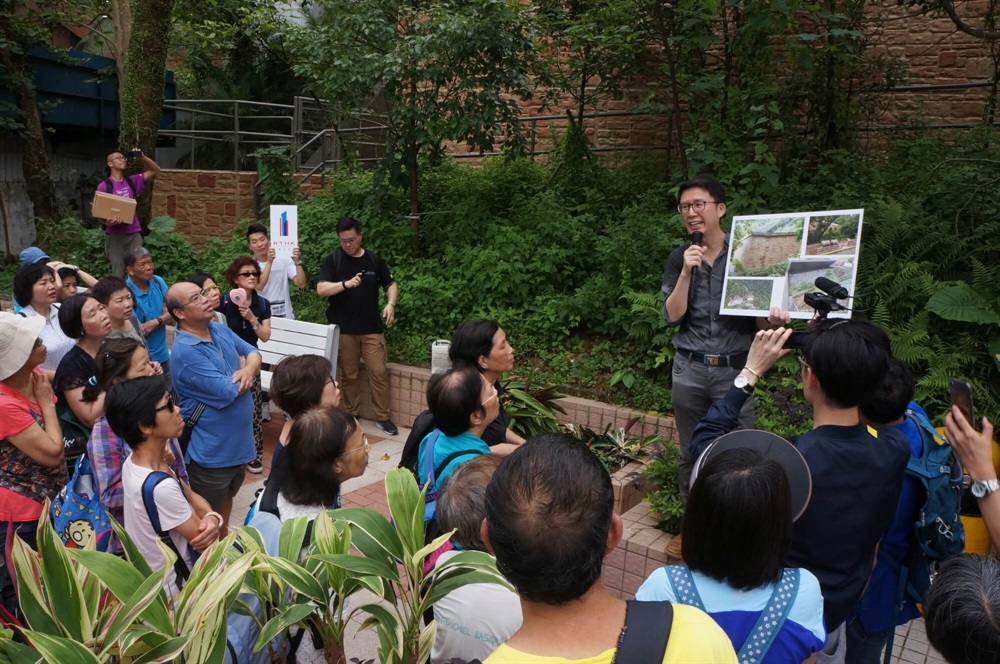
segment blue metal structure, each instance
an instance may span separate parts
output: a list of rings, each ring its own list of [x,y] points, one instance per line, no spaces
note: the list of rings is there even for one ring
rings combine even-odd
[[[43,48],[35,48],[28,53],[40,107],[43,111],[42,124],[55,129],[92,129],[102,133],[117,133],[120,123],[118,89],[114,59],[78,51],[55,53]],[[177,99],[173,72],[167,70],[165,78],[165,101]],[[0,101],[14,103],[13,95],[4,83],[4,76],[0,72]],[[165,109],[160,120],[160,129],[173,126],[176,112]],[[0,109],[0,116],[6,114]]]

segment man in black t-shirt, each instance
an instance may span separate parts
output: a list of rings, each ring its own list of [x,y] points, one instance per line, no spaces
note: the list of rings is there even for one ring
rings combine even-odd
[[[342,217],[336,225],[341,247],[324,260],[318,276],[317,293],[329,299],[326,315],[329,323],[338,325],[340,329],[338,360],[344,406],[357,417],[359,408],[358,380],[361,361],[363,357],[371,393],[371,400],[378,426],[389,435],[395,435],[399,431],[390,419],[388,374],[386,366],[387,354],[382,320],[387,325],[393,324],[398,293],[398,287],[387,266],[377,254],[362,247],[363,232],[359,221],[350,217]],[[385,289],[388,302],[379,315],[378,303],[380,287]]]

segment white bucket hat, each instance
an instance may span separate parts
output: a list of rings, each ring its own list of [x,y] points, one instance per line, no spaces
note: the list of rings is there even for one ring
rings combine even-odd
[[[22,368],[28,360],[36,341],[45,325],[46,319],[41,316],[34,316],[26,317],[7,312],[0,312],[0,380],[5,380]]]

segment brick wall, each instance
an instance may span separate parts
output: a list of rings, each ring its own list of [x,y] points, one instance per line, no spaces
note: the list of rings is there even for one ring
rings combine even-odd
[[[646,413],[578,397],[565,397],[557,401],[566,414],[557,414],[562,422],[580,424],[595,429],[602,429],[609,423],[615,428],[624,427],[633,417],[641,420],[630,431],[631,435],[642,437],[659,434],[665,440],[677,443],[679,440],[672,417]],[[401,426],[410,426],[416,416],[426,408],[426,389],[430,374],[430,369],[389,363],[390,395],[390,411],[394,422]],[[375,419],[368,397],[367,381],[363,370],[361,376],[361,415],[366,418]]]
[[[152,216],[168,215],[177,219],[177,229],[199,249],[212,237],[226,237],[238,220],[254,216],[254,188],[258,175],[252,172],[208,171],[194,171],[163,169],[155,180],[152,202]],[[311,196],[320,191],[329,183],[329,176],[313,175],[299,187],[305,195]]]
[[[738,257],[744,267],[749,270],[761,269],[788,259],[789,256],[797,256],[801,250],[800,237],[795,234],[770,236],[764,235],[752,235],[747,241]]]

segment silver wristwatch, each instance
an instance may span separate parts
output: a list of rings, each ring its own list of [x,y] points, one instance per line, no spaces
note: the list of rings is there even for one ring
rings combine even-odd
[[[741,390],[747,394],[752,395],[754,391],[754,386],[750,384],[749,379],[741,373],[734,378],[734,386]]]
[[[1000,480],[993,478],[995,479],[988,480],[974,481],[971,486],[971,492],[974,497],[978,499],[983,498],[1000,489]]]

